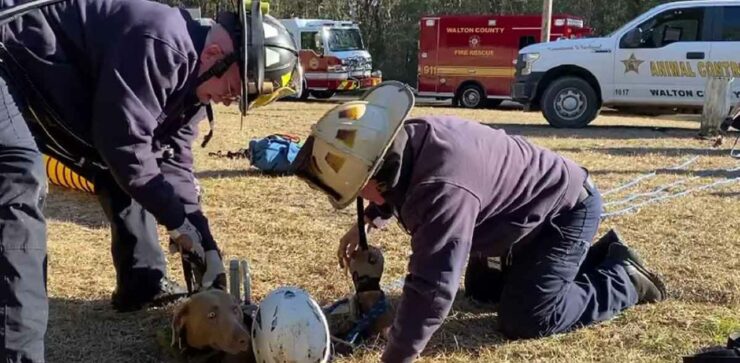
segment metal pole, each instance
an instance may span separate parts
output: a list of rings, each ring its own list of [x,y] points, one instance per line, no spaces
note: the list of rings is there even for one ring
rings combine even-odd
[[[720,134],[720,126],[727,116],[729,107],[728,102],[728,90],[732,89],[731,85],[734,79],[725,77],[709,77],[706,84],[703,112],[701,121],[700,132],[700,136],[707,137],[712,137]]]
[[[552,12],[553,0],[544,0],[542,18],[541,42],[549,42],[551,34],[551,26]]]

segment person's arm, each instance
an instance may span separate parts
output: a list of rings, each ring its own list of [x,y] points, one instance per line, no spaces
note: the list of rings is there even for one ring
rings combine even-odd
[[[184,204],[176,193],[174,187],[165,178],[158,165],[152,142],[155,130],[161,121],[156,118],[163,112],[162,108],[170,99],[170,95],[182,88],[190,72],[189,63],[183,54],[158,40],[142,35],[131,34],[126,37],[106,55],[101,66],[93,107],[92,126],[92,137],[95,146],[108,166],[117,183],[169,230],[176,229],[184,223],[186,216]]]
[[[460,187],[444,183],[432,183],[415,187],[407,199],[401,212],[402,219],[412,236],[412,252],[409,263],[409,270],[405,280],[402,296],[382,359],[385,362],[411,362],[426,346],[430,338],[448,315],[457,292],[471,246],[476,220],[480,210],[480,202],[472,193]]]
[[[173,186],[175,194],[183,204],[187,215],[200,210],[201,206],[198,198],[199,194],[196,184],[192,146],[198,135],[198,122],[206,116],[203,112],[199,112],[187,125],[165,140],[165,143],[172,147],[173,156],[162,161],[160,168],[167,182]]]

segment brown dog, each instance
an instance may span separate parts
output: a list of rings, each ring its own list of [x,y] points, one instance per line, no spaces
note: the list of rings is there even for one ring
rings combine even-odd
[[[380,285],[384,267],[384,258],[381,250],[370,245],[367,250],[358,250],[353,254],[349,264],[349,268],[355,288],[355,293],[350,296],[346,300],[340,301],[335,305],[327,317],[331,332],[333,336],[343,338],[358,322],[364,315],[369,313],[374,306],[383,299],[387,299]],[[371,336],[379,335],[386,337],[395,315],[394,307],[386,300],[386,309],[380,316],[376,317],[366,331]]]
[[[224,291],[217,289],[209,289],[193,295],[176,309],[172,322],[172,345],[178,345],[180,349],[189,348],[200,350],[212,349],[216,351],[228,353],[225,355],[244,357],[246,362],[251,354],[251,338],[247,327],[244,322],[244,314],[238,302],[230,295]]]

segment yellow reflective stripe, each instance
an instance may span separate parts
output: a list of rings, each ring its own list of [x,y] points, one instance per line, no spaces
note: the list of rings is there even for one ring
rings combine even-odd
[[[291,81],[292,79],[292,73],[289,72],[289,73],[284,74],[281,78],[281,87],[287,87]]]
[[[440,76],[468,76],[491,77],[513,77],[516,71],[514,67],[472,67],[450,66],[440,66],[436,68],[436,74]]]

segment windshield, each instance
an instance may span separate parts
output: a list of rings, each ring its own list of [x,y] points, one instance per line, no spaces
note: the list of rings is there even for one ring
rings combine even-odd
[[[623,29],[630,23],[636,19],[642,16],[642,14],[641,14],[627,22],[615,29],[607,35],[604,37],[609,38],[613,36],[618,32]]]
[[[328,43],[330,51],[345,51],[360,50],[364,49],[361,35],[358,29],[330,29],[329,34]]]

